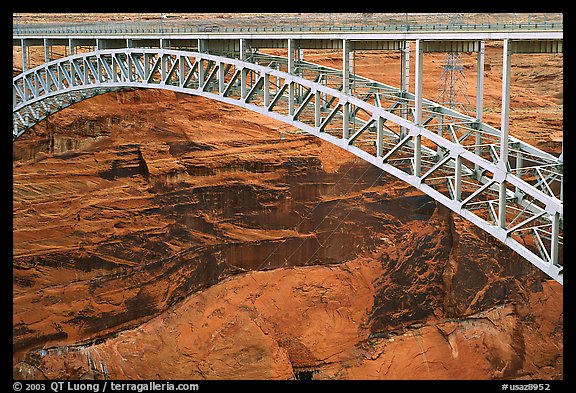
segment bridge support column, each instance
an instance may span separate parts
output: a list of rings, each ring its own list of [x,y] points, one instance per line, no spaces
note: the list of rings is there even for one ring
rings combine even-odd
[[[76,71],[73,65],[74,65],[74,63],[73,59],[68,59],[70,70],[71,85],[73,86],[77,85],[76,76]],[[113,73],[113,80],[115,83],[116,79],[116,75],[117,74]]]
[[[563,137],[562,139],[562,149],[561,154],[558,159],[558,161],[562,166],[563,164],[563,154],[564,150]],[[563,201],[563,176],[561,177],[560,186],[560,200]]]
[[[267,109],[270,104],[270,76],[267,72],[264,75],[264,84],[263,88],[264,94],[264,105]]]
[[[483,106],[484,84],[484,69],[485,47],[485,42],[480,40],[480,47],[477,56],[477,69],[476,92],[476,117],[477,127],[480,128],[483,119]],[[475,132],[475,155],[481,156],[482,133],[480,129]],[[479,164],[474,164],[474,172],[479,179],[481,170]]]
[[[288,73],[293,74],[295,69],[294,65],[294,61],[295,43],[294,39],[288,39]],[[294,115],[294,104],[295,94],[294,83],[290,82],[288,87],[289,93],[289,115]]]
[[[241,97],[244,101],[245,100],[247,96],[247,85],[248,69],[244,67],[241,70],[240,76],[241,88]]]
[[[74,55],[75,53],[75,47],[74,40],[71,38],[69,38],[68,43],[70,55]]]
[[[455,193],[454,198],[457,202],[462,200],[462,173],[461,156],[458,154],[455,159]]]
[[[50,49],[49,40],[46,38],[43,39],[44,53],[44,62],[46,63],[50,61]]]
[[[562,202],[563,200],[563,176],[561,177],[560,186],[560,193],[559,198]]]
[[[421,41],[419,38],[416,42],[416,47],[415,54],[416,58],[415,69],[415,117],[414,122],[419,128],[422,124],[422,82],[423,60],[423,46]],[[421,136],[419,133],[413,136],[414,152],[414,175],[419,177],[421,174]]]
[[[350,94],[350,44],[349,40],[343,39],[342,42],[342,92],[346,94]],[[343,129],[343,138],[348,140],[349,136],[349,102],[342,103]]]
[[[551,263],[554,265],[558,265],[559,257],[559,230],[560,216],[557,212],[552,215],[551,241],[551,246],[550,255]]]
[[[410,43],[405,40],[405,45],[401,52],[401,83],[400,83],[402,91],[409,91],[410,70],[409,66],[410,62]]]
[[[246,61],[246,39],[239,38],[239,59],[243,61]]]
[[[342,104],[343,131],[342,137],[345,139],[349,139],[350,133],[349,127],[350,113],[350,105],[347,101]]]
[[[442,137],[443,133],[443,127],[444,115],[440,112],[437,116],[438,125],[437,132],[438,136]],[[443,158],[443,151],[440,145],[437,146],[437,150],[438,158],[439,160]]]
[[[414,123],[419,126],[422,124],[422,83],[423,61],[423,44],[419,38],[416,42],[416,47],[415,54],[416,58],[415,69],[415,114]]]
[[[402,104],[401,115],[404,119],[408,119],[408,104],[405,97],[409,90],[410,70],[409,66],[410,60],[410,46],[409,42],[405,41],[404,44],[404,49],[401,50],[401,78],[400,83],[402,94]],[[408,131],[405,127],[400,127],[400,139],[402,139],[406,136]]]
[[[503,172],[509,172],[508,155],[508,131],[509,121],[510,99],[510,84],[511,62],[511,55],[512,53],[510,49],[509,40],[505,38],[503,47],[502,88],[502,103],[500,141],[500,154],[498,166]],[[505,180],[502,180],[499,187],[499,223],[500,227],[505,228],[506,224],[506,191]]]
[[[414,175],[420,178],[421,174],[421,136],[422,135],[418,134],[413,136],[414,152]]]
[[[510,105],[510,91],[511,57],[512,53],[510,49],[509,40],[504,39],[502,75],[502,99],[500,141],[500,158],[499,167],[504,171],[508,171],[508,134]]]
[[[298,76],[302,77],[303,73],[301,62],[303,61],[304,55],[304,49],[302,49],[298,47],[296,54],[296,62],[295,66],[298,71],[297,74]],[[298,90],[296,94],[298,104],[302,103],[302,98],[303,89],[302,85],[298,85]]]
[[[200,57],[196,59],[196,61],[198,65],[198,84],[199,82],[198,89],[201,91],[203,87],[204,83],[204,61],[202,57]]]
[[[167,59],[165,55],[160,55],[160,65],[161,77],[161,81],[165,82],[168,71],[168,64]],[[201,65],[202,64],[199,64],[199,70]]]
[[[179,85],[180,87],[184,87],[186,74],[185,76],[185,57],[180,55],[178,58],[179,74]],[[221,92],[222,91],[219,85],[219,92]]]
[[[319,83],[325,87],[327,87],[327,75],[324,73],[320,74]],[[326,103],[323,99],[323,93],[320,92],[321,108],[324,112],[327,108],[326,107]]]
[[[380,115],[377,119],[377,128],[376,149],[376,156],[379,157],[383,157],[383,130],[384,120]]]
[[[27,66],[27,50],[26,39],[21,39],[21,54],[22,68],[22,72],[23,72],[27,71],[28,67]]]
[[[518,143],[517,149],[518,147],[518,151],[516,153],[516,164],[515,166],[516,170],[515,174],[518,178],[522,179],[523,173],[522,169],[521,169],[523,165],[523,156]],[[515,194],[517,198],[521,198],[522,195],[519,188],[516,185],[515,190]]]
[[[349,95],[349,76],[350,60],[349,56],[350,50],[350,44],[348,40],[344,39],[342,41],[342,92]]]
[[[502,228],[506,228],[506,183],[503,179],[499,185],[499,193],[498,216],[498,225]]]
[[[205,53],[207,53],[207,43],[205,39],[198,39],[197,48],[198,48],[198,52]]]
[[[477,70],[476,93],[476,120],[482,123],[483,117],[483,106],[484,84],[484,69],[485,47],[485,42],[481,40],[479,50],[477,56]]]
[[[314,100],[315,99],[314,103],[315,127],[320,127],[321,123],[321,94],[322,93],[317,90],[314,94],[315,94]]]

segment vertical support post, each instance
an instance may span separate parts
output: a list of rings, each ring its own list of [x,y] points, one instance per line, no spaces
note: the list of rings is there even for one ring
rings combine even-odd
[[[97,57],[97,63],[96,68],[97,76],[96,74],[98,84],[102,82],[102,70],[103,66],[102,65],[102,61],[103,61],[99,55]],[[143,82],[147,82],[147,78],[146,61],[146,57],[144,57],[145,63],[144,61],[145,72],[146,78],[144,78]],[[61,75],[59,75],[58,80],[59,85],[58,88],[60,89],[62,85]]]
[[[503,171],[508,172],[508,129],[509,121],[510,99],[510,84],[511,62],[511,52],[508,38],[503,40],[503,44],[502,93],[501,133],[500,138],[500,157],[498,167]],[[501,228],[505,228],[506,212],[506,181],[502,180],[499,187],[499,224]]]
[[[376,126],[377,124],[377,128],[376,149],[376,156],[379,157],[383,157],[383,130],[384,120],[382,117],[378,116]]]
[[[404,49],[401,50],[401,79],[400,83],[402,94],[403,100],[401,108],[401,115],[404,119],[408,119],[408,104],[406,100],[406,94],[409,90],[410,70],[409,66],[410,60],[410,45],[408,41],[404,41]],[[403,139],[406,135],[408,131],[407,128],[402,126],[400,129],[400,139]]]
[[[150,54],[146,53],[144,53],[144,59],[143,63],[144,73],[145,79],[144,77],[144,81],[146,84],[150,75]],[[101,66],[99,66],[99,72],[101,75]],[[100,65],[101,62],[99,60],[99,65]],[[99,78],[100,78],[100,74],[99,76]]]
[[[50,49],[49,42],[47,38],[44,38],[43,40],[44,52],[44,62],[46,63],[50,61]]]
[[[511,63],[511,55],[512,55],[508,39],[504,39],[503,53],[502,82],[502,98],[501,121],[500,150],[500,161],[498,165],[503,171],[508,171],[508,131],[510,107],[510,85]]]
[[[516,171],[515,175],[519,178],[522,179],[523,173],[522,169],[523,163],[523,157],[521,149],[520,151],[520,146],[518,146],[518,150],[516,154],[516,163],[515,167]],[[518,197],[522,196],[521,195],[520,190],[516,185],[515,190],[515,195]]]
[[[342,92],[349,95],[349,84],[350,62],[349,54],[350,52],[350,44],[348,40],[344,39],[342,41],[342,63],[343,61],[342,70]]]
[[[241,61],[245,61],[246,59],[245,53],[246,49],[246,40],[241,38],[239,40],[239,58]]]
[[[455,159],[455,195],[454,197],[456,201],[461,201],[462,199],[462,173],[461,156],[458,154]]]
[[[421,136],[422,135],[418,134],[413,136],[414,152],[414,175],[420,178],[421,174]]]
[[[218,91],[220,95],[222,95],[224,91],[225,87],[225,65],[220,60],[218,63]]]
[[[22,51],[21,52],[22,68],[22,72],[23,72],[27,71],[28,67],[27,66],[27,56],[26,39],[21,39],[21,47]]]
[[[278,76],[274,76],[273,90],[275,95],[278,94],[279,88],[280,88],[279,84],[279,80]],[[280,69],[280,65],[281,64],[277,63],[272,68],[279,72]]]
[[[349,57],[349,69],[348,73],[349,77],[349,94],[353,95],[355,91],[355,48],[351,47],[353,48],[350,48]]]
[[[70,71],[70,75],[72,87],[77,85],[76,80],[76,73],[73,63],[74,65],[74,59],[70,58],[68,62],[69,63]],[[113,80],[115,83],[116,79],[116,76],[114,64],[115,59],[113,57],[112,60],[112,66]]]
[[[352,44],[351,49],[349,56],[349,64],[350,62],[349,70],[349,74],[351,78],[351,81],[349,81],[349,89],[350,95],[355,95],[356,91],[356,82],[355,65],[356,57],[355,48]],[[347,119],[347,123],[352,123],[352,132],[355,132],[356,128],[356,113],[351,108],[351,104],[347,104],[347,114],[345,119]],[[348,131],[348,135],[351,133]]]
[[[248,70],[245,66],[241,68],[240,79],[241,93],[241,97],[244,101],[247,95],[247,76]]]
[[[294,71],[294,56],[295,44],[293,39],[288,39],[288,73],[293,75]],[[290,82],[288,87],[289,93],[289,103],[288,101],[289,106],[288,111],[289,115],[294,115],[294,102],[295,94],[294,83]]]
[[[402,63],[401,66],[401,87],[402,91],[409,91],[410,70],[409,66],[410,62],[410,46],[409,42],[405,41],[404,48],[401,52]]]
[[[476,92],[476,120],[481,123],[483,119],[483,106],[484,84],[484,76],[485,42],[480,40],[480,47],[477,56],[477,69]]]
[[[166,54],[160,53],[160,60],[161,78],[161,83],[165,83],[166,78],[167,74],[167,69],[168,67]]]
[[[563,201],[563,174],[562,174],[560,182],[560,200]],[[559,164],[562,165],[563,165],[563,155],[564,149],[563,138],[562,140],[562,150],[561,154],[558,159]]]
[[[560,194],[559,198],[563,203],[563,177],[562,175],[560,182]]]
[[[298,46],[296,58],[296,62],[295,66],[298,71],[297,74],[298,76],[302,77],[303,74],[302,65],[304,50],[302,49]],[[297,102],[300,104],[302,101],[303,86],[298,84],[298,88],[296,94],[297,98]]]
[[[263,85],[264,93],[264,105],[267,109],[270,103],[270,75],[266,72],[264,75],[264,87]]]
[[[75,50],[74,39],[70,38],[69,37],[68,44],[69,48],[69,52],[71,56],[75,54]]]
[[[419,128],[422,123],[422,82],[423,60],[423,47],[422,42],[419,38],[416,42],[416,48],[415,79],[415,117],[414,122]],[[414,152],[414,175],[419,177],[421,174],[421,135],[419,133],[413,136]]]
[[[198,52],[204,53],[208,53],[207,46],[208,48],[208,46],[205,39],[198,39],[198,45],[197,43],[198,48]]]
[[[185,56],[180,55],[179,58],[179,85],[180,87],[184,87],[185,75]]]
[[[484,75],[485,43],[484,41],[480,41],[480,47],[477,56],[477,69],[476,92],[476,120],[478,129],[475,132],[475,146],[474,151],[476,155],[481,156],[482,148],[481,146],[482,142],[481,126],[483,119],[483,106],[484,84]],[[474,172],[479,179],[481,169],[479,165],[475,163],[474,166]]]
[[[342,42],[342,80],[342,92],[346,94],[350,94],[350,44],[349,40],[343,39]],[[347,101],[342,104],[343,130],[342,136],[345,140],[349,138],[349,104]]]
[[[319,83],[325,87],[327,86],[327,75],[323,73],[321,73],[319,81]],[[320,91],[321,108],[322,110],[326,110],[326,103],[327,102],[323,101],[323,93],[321,92]]]
[[[315,123],[315,127],[319,127],[321,123],[321,92],[317,90],[316,90],[314,94],[315,94],[314,109]]]
[[[502,228],[506,228],[506,182],[507,181],[503,180],[502,181],[499,185],[499,197],[498,214],[499,226]]]
[[[443,125],[444,115],[441,113],[440,112],[437,116],[438,125],[437,132],[438,136],[442,137],[443,133]],[[443,158],[443,155],[442,150],[440,145],[437,146],[437,150],[438,158],[439,160]]]
[[[350,133],[349,127],[350,113],[350,105],[348,101],[346,99],[346,101],[342,103],[342,113],[343,129],[342,138],[345,139],[349,139]]]
[[[422,123],[422,83],[423,61],[423,49],[422,40],[418,39],[416,42],[416,54],[415,73],[415,116],[414,123],[420,127]]]
[[[134,81],[133,63],[132,58],[130,54],[127,54],[126,59],[126,65],[128,76],[128,82],[130,82]],[[86,65],[84,65],[85,81],[86,85],[87,84],[89,83],[88,68]]]
[[[196,59],[196,61],[198,65],[198,83],[199,83],[198,87],[201,91],[202,90],[204,83],[204,62],[202,57],[200,57]]]
[[[559,251],[559,226],[560,216],[558,212],[555,212],[552,216],[551,240],[551,250],[550,255],[552,265],[558,265]]]

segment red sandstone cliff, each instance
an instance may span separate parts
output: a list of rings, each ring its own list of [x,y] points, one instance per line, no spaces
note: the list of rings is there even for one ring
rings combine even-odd
[[[157,91],[132,91],[94,98],[58,113],[14,143],[14,257],[13,374],[15,378],[124,378],[289,379],[309,371],[315,379],[427,379],[562,378],[563,287],[544,278],[540,271],[493,239],[416,190],[339,149],[308,136],[295,133],[271,119],[208,100]],[[549,60],[540,69],[529,68],[530,59],[523,59],[515,82],[522,90],[522,101],[515,101],[515,129],[541,147],[559,153],[562,120],[557,111],[558,97],[530,89],[535,77],[557,87],[560,63]],[[488,66],[487,107],[496,106],[498,85]],[[367,56],[363,61],[366,76],[392,83],[376,76],[378,70]],[[533,134],[533,130],[552,129],[550,133]],[[431,90],[435,80],[425,80]]]

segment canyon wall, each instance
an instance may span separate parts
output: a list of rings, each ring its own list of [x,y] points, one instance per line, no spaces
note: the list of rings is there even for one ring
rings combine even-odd
[[[417,190],[340,149],[266,117],[207,99],[154,90],[132,90],[96,97],[73,106],[45,120],[14,143],[13,166],[14,249],[13,266],[13,378],[210,379],[440,379],[563,379],[563,287],[498,242]],[[558,63],[550,60],[537,72],[520,62],[525,71],[515,79],[523,100],[513,103],[516,130],[542,148],[559,153],[562,132],[557,93],[536,91],[530,85],[539,77],[558,87]],[[496,70],[488,67],[487,118],[497,120]],[[370,57],[357,61],[358,73],[380,80],[387,69]],[[430,91],[436,81],[424,80]],[[311,62],[321,54],[309,53]]]

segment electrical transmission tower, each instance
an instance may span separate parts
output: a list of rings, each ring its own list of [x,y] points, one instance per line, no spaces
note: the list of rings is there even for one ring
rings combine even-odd
[[[464,114],[470,114],[472,107],[468,99],[466,81],[460,52],[450,52],[446,54],[445,62],[442,65],[442,71],[437,93],[436,101],[441,104]],[[460,13],[450,17],[450,23],[457,24],[463,22],[463,17]]]

